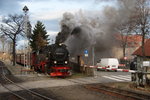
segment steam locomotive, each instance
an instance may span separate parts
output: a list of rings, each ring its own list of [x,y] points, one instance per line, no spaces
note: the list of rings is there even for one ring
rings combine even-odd
[[[71,74],[71,67],[69,65],[69,53],[66,47],[66,45],[62,44],[54,44],[52,45],[51,45],[44,47],[40,50],[37,52],[33,52],[27,55],[23,54],[17,54],[16,57],[16,62],[19,64],[25,65],[29,65],[33,67],[35,71],[40,72],[47,73],[51,76],[70,76]]]

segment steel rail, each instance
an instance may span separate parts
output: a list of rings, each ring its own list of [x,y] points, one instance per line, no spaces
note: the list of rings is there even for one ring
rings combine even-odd
[[[16,93],[13,92],[15,91],[13,91],[1,83],[2,86],[8,90],[9,90],[9,92],[17,97],[22,100],[27,100],[25,98],[21,96]]]
[[[41,98],[45,100],[55,100],[53,99],[40,94],[29,89],[27,89],[17,84],[8,78],[6,76],[4,72],[4,68],[3,70],[4,65],[2,66],[0,65],[2,68],[2,74],[1,74],[4,79],[16,86],[20,88],[29,92],[29,93]],[[10,93],[11,93],[19,98],[23,100],[27,100],[25,98],[20,96],[12,91],[12,90],[8,88],[3,84],[2,85],[3,87],[10,91]],[[1,65],[3,63],[1,62],[0,62]]]
[[[18,87],[20,87],[20,88],[25,90],[41,98],[45,100],[53,100],[53,99],[40,94],[29,89],[27,89],[17,84],[9,79],[5,76],[3,77],[10,82]]]
[[[21,96],[16,93],[15,93],[10,89],[7,87],[1,82],[1,85],[6,89],[12,94],[14,95],[18,98],[22,100],[27,100],[25,98]],[[2,74],[0,74],[3,78],[4,74],[4,69],[3,71],[4,64],[3,66],[1,65],[2,63],[0,60],[0,65],[2,69]]]
[[[89,82],[84,80],[78,79],[72,80],[68,79],[68,81],[70,81],[76,84],[78,83],[79,85],[83,85],[85,88],[95,91],[102,93],[110,94],[113,93],[111,94],[116,94],[120,96],[122,98],[127,98],[139,100],[149,100],[150,96],[150,95],[143,94],[132,91],[122,89],[112,88],[112,87],[101,84],[100,85],[96,85],[81,83],[84,82]],[[81,82],[78,81],[83,81]]]
[[[136,100],[150,100],[147,98],[150,98],[150,96],[146,95],[133,92],[119,89],[119,92],[118,89],[114,88],[114,90],[111,89],[113,88],[107,87],[108,88],[102,87],[88,86],[89,85],[85,86],[86,88],[99,92],[107,94],[115,94],[120,96],[124,98],[128,98]],[[104,86],[103,84],[102,86]]]

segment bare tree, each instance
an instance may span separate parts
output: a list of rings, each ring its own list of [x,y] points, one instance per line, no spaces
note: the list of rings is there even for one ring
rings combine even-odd
[[[130,16],[128,16],[128,20],[125,21],[120,23],[117,27],[116,30],[117,28],[117,30],[120,34],[119,38],[121,43],[121,46],[123,50],[123,57],[127,56],[126,55],[126,50],[129,38],[129,35],[133,34],[135,32],[136,22],[134,17],[135,15],[134,14],[130,14]]]
[[[120,44],[122,48],[123,52],[123,57],[127,56],[126,55],[126,51],[128,39],[128,37],[132,30],[131,24],[129,23],[123,23],[117,27],[117,31],[120,33],[119,38],[119,39],[121,43]]]
[[[148,0],[137,0],[136,9],[136,13],[135,11],[136,17],[137,27],[136,25],[137,29],[137,32],[141,34],[142,36],[142,47],[141,45],[142,49],[142,56],[145,57],[145,53],[144,50],[145,52],[144,47],[145,37],[149,34],[150,30],[150,5],[149,7],[150,1]]]
[[[121,22],[118,29],[121,34],[122,41],[121,45],[122,43],[123,51],[123,55],[125,55],[125,51],[126,45],[128,43],[126,43],[128,39],[127,40],[127,35],[128,35],[130,31],[133,31],[141,35],[142,37],[142,43],[141,41],[142,47],[142,55],[145,56],[144,50],[144,46],[145,38],[148,34],[149,36],[150,26],[150,5],[149,7],[150,1],[148,0],[132,0],[134,1],[133,4],[132,9],[128,8],[128,0],[120,0],[119,4],[120,3],[121,3],[125,6],[126,10],[128,10],[129,13],[130,11],[128,18],[129,19],[127,23],[126,24],[126,20],[125,23],[123,22]],[[125,34],[126,36],[124,36]]]
[[[116,29],[117,32],[121,34],[119,34],[120,45],[122,48],[123,53],[123,57],[127,56],[126,55],[126,50],[128,42],[129,38],[128,40],[129,34],[130,36],[133,32],[135,28],[135,24],[136,25],[134,17],[136,15],[132,12],[135,12],[135,1],[137,0],[131,0],[133,1],[127,0],[118,0],[120,10],[119,8],[118,11],[118,15],[123,16],[117,19],[119,23],[117,24]]]
[[[6,35],[8,38],[12,40],[13,46],[13,52],[12,50],[13,58],[13,65],[15,65],[15,63],[16,57],[15,59],[16,51],[16,44],[17,36],[22,33],[23,29],[23,15],[19,15],[15,14],[16,15],[9,15],[9,16],[4,18],[3,21],[3,25],[2,23],[0,29],[2,32],[2,34]]]

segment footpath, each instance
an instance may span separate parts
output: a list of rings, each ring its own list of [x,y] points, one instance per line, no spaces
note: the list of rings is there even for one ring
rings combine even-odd
[[[7,60],[8,61],[4,61],[4,62],[8,69],[11,73],[12,74],[15,76],[20,76],[18,75],[22,76],[20,75],[25,76],[31,75],[29,76],[37,75],[36,71],[35,73],[33,69],[28,68],[28,67],[17,64],[14,66],[13,66],[11,61]]]

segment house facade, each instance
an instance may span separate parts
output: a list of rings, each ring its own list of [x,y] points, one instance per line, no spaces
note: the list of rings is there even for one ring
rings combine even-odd
[[[137,69],[139,70],[143,70],[142,67],[143,66],[142,63],[144,61],[150,61],[150,39],[147,39],[144,45],[144,50],[145,56],[143,56],[142,49],[141,45],[137,50],[134,51],[132,55],[136,57],[137,65]],[[150,70],[150,69],[149,68],[149,70]]]
[[[141,35],[131,35],[123,36],[119,35],[118,37],[117,35],[117,40],[118,40],[120,44],[119,43],[120,46],[118,48],[118,53],[120,54],[117,54],[121,56],[117,57],[120,59],[123,58],[123,44],[127,43],[126,44],[125,55],[125,59],[126,59],[130,60],[134,58],[134,56],[132,55],[134,51],[138,49],[141,45],[142,37]]]

